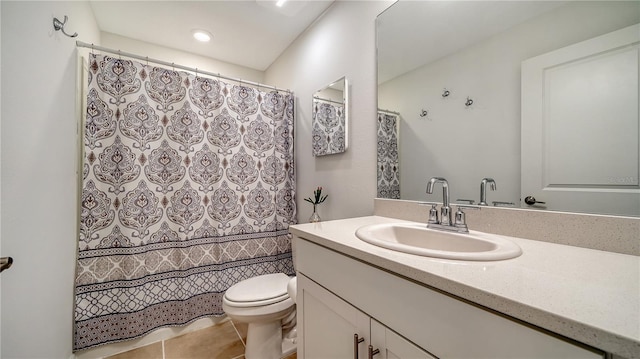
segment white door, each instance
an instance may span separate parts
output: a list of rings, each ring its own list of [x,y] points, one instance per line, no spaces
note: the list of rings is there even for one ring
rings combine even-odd
[[[567,211],[640,216],[640,162],[638,97],[640,24],[629,27],[526,60],[522,64],[522,126],[521,203],[526,208],[525,197],[532,197],[541,202],[532,206]]]
[[[356,358],[361,359],[367,358],[367,348],[369,344],[369,317],[352,306],[298,272],[297,281],[298,288],[297,305],[299,337],[303,339],[298,342],[298,350],[297,357],[301,359],[352,359]]]

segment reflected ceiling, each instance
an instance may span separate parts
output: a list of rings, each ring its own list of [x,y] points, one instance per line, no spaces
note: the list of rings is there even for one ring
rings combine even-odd
[[[407,14],[398,7],[391,7],[384,12],[384,17],[379,17],[378,22],[383,19],[385,32],[378,34],[378,80],[379,84],[450,54],[454,53],[471,45],[563,4],[566,1],[546,1],[522,3],[517,1],[424,1],[419,11]],[[406,29],[410,23],[411,29]]]

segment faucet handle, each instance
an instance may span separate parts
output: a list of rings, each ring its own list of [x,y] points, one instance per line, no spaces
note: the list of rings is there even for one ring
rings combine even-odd
[[[474,200],[470,199],[456,199],[456,202],[463,202],[459,204],[467,204],[472,205],[476,202]],[[465,202],[467,203],[464,203]]]
[[[465,209],[481,210],[483,208],[478,205],[470,204],[469,205],[465,204],[455,204],[453,205],[457,206],[457,210],[459,211],[464,208]]]
[[[428,202],[418,202],[418,205],[423,206],[430,205],[435,206],[441,204],[438,202],[430,202],[426,201]]]
[[[515,207],[515,203],[513,202],[495,201],[493,201],[493,206],[498,207]]]
[[[476,206],[462,205],[457,204],[457,209],[455,215],[454,226],[458,228],[461,228],[468,229],[466,222],[466,215],[463,211],[462,209],[469,209],[480,210],[481,208]]]
[[[418,204],[421,205],[430,205],[432,206],[430,210],[429,211],[429,215],[428,222],[426,223],[433,224],[439,224],[438,216],[438,212],[436,206],[440,203],[434,202],[422,202]]]

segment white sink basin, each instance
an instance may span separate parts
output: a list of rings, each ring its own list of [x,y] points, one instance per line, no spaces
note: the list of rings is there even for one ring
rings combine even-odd
[[[510,259],[519,256],[522,252],[519,246],[505,237],[471,230],[466,234],[436,230],[426,228],[426,224],[400,223],[381,224],[367,225],[356,230],[356,236],[360,239],[371,244],[385,248],[406,253],[430,257],[463,260],[486,261]]]

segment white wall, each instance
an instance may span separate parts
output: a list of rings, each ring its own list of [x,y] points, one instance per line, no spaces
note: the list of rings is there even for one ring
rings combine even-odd
[[[77,240],[77,199],[76,164],[77,160],[76,83],[76,41],[53,30],[52,18],[68,15],[67,32],[79,32],[78,39],[99,44],[99,33],[92,12],[87,2],[15,2],[2,0],[1,23],[2,120],[1,159],[2,211],[2,256],[13,256],[15,261],[11,269],[2,273],[2,353],[2,358],[68,358],[72,350],[73,288]]]
[[[295,157],[296,162],[298,219],[301,223],[307,222],[313,207],[302,199],[311,196],[317,186],[323,186],[323,192],[329,195],[327,201],[319,206],[319,215],[326,220],[369,215],[373,214],[373,200],[376,195],[376,100],[375,17],[390,5],[393,1],[336,1],[321,18],[294,42],[266,71],[265,81],[296,90],[296,108]],[[345,75],[350,83],[350,109],[349,148],[345,153],[318,157],[313,157],[311,144],[312,94],[323,87]]]
[[[640,9],[637,2],[628,2],[615,6],[605,3],[588,2],[567,4],[468,48],[386,82],[379,87],[379,107],[402,113],[400,139],[400,164],[401,194],[403,199],[426,200],[426,181],[433,176],[442,176],[449,180],[452,201],[461,198],[479,200],[479,185],[482,177],[493,177],[497,183],[497,192],[487,191],[488,201],[511,201],[519,205],[520,191],[520,67],[522,60],[640,22]],[[442,195],[439,189],[430,196],[431,200],[442,201]],[[464,104],[467,96],[471,96],[475,103],[467,109]],[[441,95],[445,86],[452,94],[444,100]],[[430,113],[425,119],[417,116],[423,108]]]

